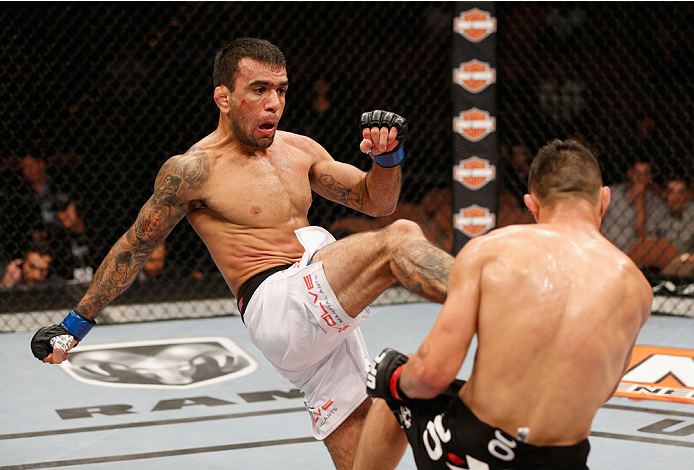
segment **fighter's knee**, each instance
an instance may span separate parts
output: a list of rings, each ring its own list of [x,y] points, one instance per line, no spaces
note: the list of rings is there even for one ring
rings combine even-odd
[[[387,229],[391,235],[397,238],[425,238],[423,232],[421,228],[416,222],[406,219],[399,219],[387,227]]]

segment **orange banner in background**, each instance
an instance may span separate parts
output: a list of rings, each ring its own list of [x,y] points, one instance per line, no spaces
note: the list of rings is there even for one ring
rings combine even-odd
[[[694,350],[651,346],[635,346],[629,368],[620,382],[615,396],[626,397],[636,399],[648,399],[689,403],[694,404]]]

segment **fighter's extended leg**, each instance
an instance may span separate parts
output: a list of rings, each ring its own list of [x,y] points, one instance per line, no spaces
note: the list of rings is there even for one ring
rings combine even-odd
[[[344,309],[353,317],[357,314],[397,280],[407,289],[433,302],[442,303],[446,298],[449,273],[453,264],[453,257],[427,241],[419,225],[409,220],[398,220],[387,227],[378,231],[355,234],[340,240],[318,251],[314,257],[314,261],[323,261],[327,279]]]

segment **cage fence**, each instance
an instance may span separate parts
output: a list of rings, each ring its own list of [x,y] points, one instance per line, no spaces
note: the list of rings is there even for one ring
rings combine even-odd
[[[61,319],[82,297],[95,270],[112,245],[126,231],[151,193],[158,169],[168,157],[182,153],[216,127],[218,116],[212,97],[212,65],[215,53],[229,40],[241,36],[264,37],[279,46],[287,56],[290,90],[280,128],[314,138],[337,159],[366,170],[371,163],[358,151],[360,114],[371,109],[389,109],[408,118],[410,125],[400,204],[394,216],[375,219],[316,197],[308,219],[338,236],[382,227],[400,217],[418,221],[429,239],[444,249],[452,251],[451,166],[451,67],[453,4],[445,2],[385,2],[374,8],[363,2],[269,2],[56,3],[9,3],[0,12],[1,131],[0,152],[0,270],[23,258],[27,250],[47,246],[53,256],[47,279],[43,283],[0,287],[0,331],[28,331]],[[692,280],[694,262],[687,262],[686,254],[694,251],[694,215],[692,206],[694,59],[694,41],[685,18],[694,16],[692,3],[633,3],[497,2],[498,132],[501,148],[498,225],[533,222],[518,198],[524,193],[528,161],[551,138],[576,138],[591,148],[600,160],[606,184],[613,186],[613,204],[603,232],[638,262],[673,313],[694,316]],[[132,322],[235,314],[234,299],[195,231],[183,220],[167,238],[159,266],[145,272],[101,314],[101,323]],[[647,173],[642,194],[648,216],[642,227],[633,222],[638,171]],[[380,297],[379,303],[412,302],[420,299],[397,287]],[[671,208],[684,199],[682,217]],[[673,182],[685,181],[684,193]]]

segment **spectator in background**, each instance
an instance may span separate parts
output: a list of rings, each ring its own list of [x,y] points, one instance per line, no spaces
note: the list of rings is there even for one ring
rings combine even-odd
[[[4,260],[23,257],[30,241],[39,239],[48,240],[50,244],[57,231],[61,229],[55,197],[58,193],[56,181],[66,181],[65,176],[73,174],[73,165],[81,161],[82,155],[73,153],[52,154],[49,160],[31,155],[20,157],[12,156],[5,159],[0,165],[2,184],[0,190],[0,256]],[[54,257],[59,256],[54,252]]]
[[[437,188],[426,193],[422,201],[421,206],[424,218],[421,222],[422,228],[428,240],[446,252],[452,253],[454,240],[452,223],[453,219],[453,198],[451,188]]]
[[[452,190],[448,188],[438,188],[427,191],[420,205],[401,201],[391,215],[377,218],[365,217],[359,215],[343,217],[337,220],[330,226],[330,230],[338,239],[351,234],[381,229],[400,219],[415,221],[420,225],[426,237],[430,242],[448,253],[452,253],[453,248],[452,207]]]
[[[403,202],[399,202],[395,210],[391,215],[382,217],[366,217],[362,215],[351,215],[343,217],[335,221],[330,227],[331,232],[338,234],[342,237],[358,233],[382,229],[396,220],[403,219],[414,221],[420,223],[424,216],[421,206],[413,203]]]
[[[16,177],[15,172],[10,170],[8,163],[8,159],[0,159],[0,192],[0,266],[4,266],[4,262],[20,256],[22,252],[18,242],[21,238],[21,230],[17,225],[17,221],[12,200],[14,198],[15,188],[13,177]]]
[[[687,181],[680,177],[672,177],[667,182],[665,193],[668,210],[660,213],[648,221],[647,230],[649,235],[665,240],[675,245],[679,254],[690,253],[694,252],[694,203],[691,199]]]
[[[42,174],[45,163],[29,156],[22,158],[10,157],[5,161],[6,169],[2,177],[2,183],[0,190],[0,244],[2,244],[2,260],[6,261],[10,259],[23,257],[27,248],[27,244],[30,240],[47,236],[41,212],[41,206],[36,191],[32,185],[32,181],[38,181]]]
[[[55,253],[55,272],[64,279],[82,282],[88,282],[92,280],[93,272],[90,243],[90,238],[86,232],[86,224],[75,203],[65,194],[59,194],[55,199],[57,214],[61,227],[52,237],[51,244]]]
[[[650,162],[640,159],[630,166],[627,171],[627,181],[611,186],[611,210],[606,212],[601,228],[601,233],[624,252],[628,253],[633,244],[646,236],[646,225],[655,215],[666,211],[666,206],[660,198],[657,186],[652,182],[653,168]],[[640,265],[639,260],[635,259],[636,263]]]
[[[22,205],[27,212],[21,215],[31,218],[28,222],[32,239],[47,238],[49,231],[57,229],[59,225],[52,193],[53,185],[46,171],[46,160],[29,155],[22,158],[20,163],[21,173],[27,188],[19,188],[21,196],[24,200]]]
[[[166,245],[163,241],[153,252],[139,273],[137,279],[141,282],[152,280],[173,278],[174,270],[171,263],[167,263],[166,256]]]
[[[53,258],[48,243],[43,240],[38,240],[31,243],[23,258],[14,260],[9,263],[0,270],[0,286],[5,287],[15,287],[21,285],[36,285],[44,283],[49,279],[49,275]]]
[[[673,177],[668,180],[664,193],[667,203],[665,210],[657,212],[648,221],[646,225],[647,236],[631,245],[628,255],[646,272],[651,271],[655,274],[671,276],[690,277],[694,275],[694,259],[690,256],[694,249],[694,205],[691,201],[687,181],[679,177]]]
[[[675,276],[681,278],[690,278],[688,280],[690,283],[692,278],[694,278],[694,253],[684,253],[670,260],[670,261],[660,273],[665,276]]]

